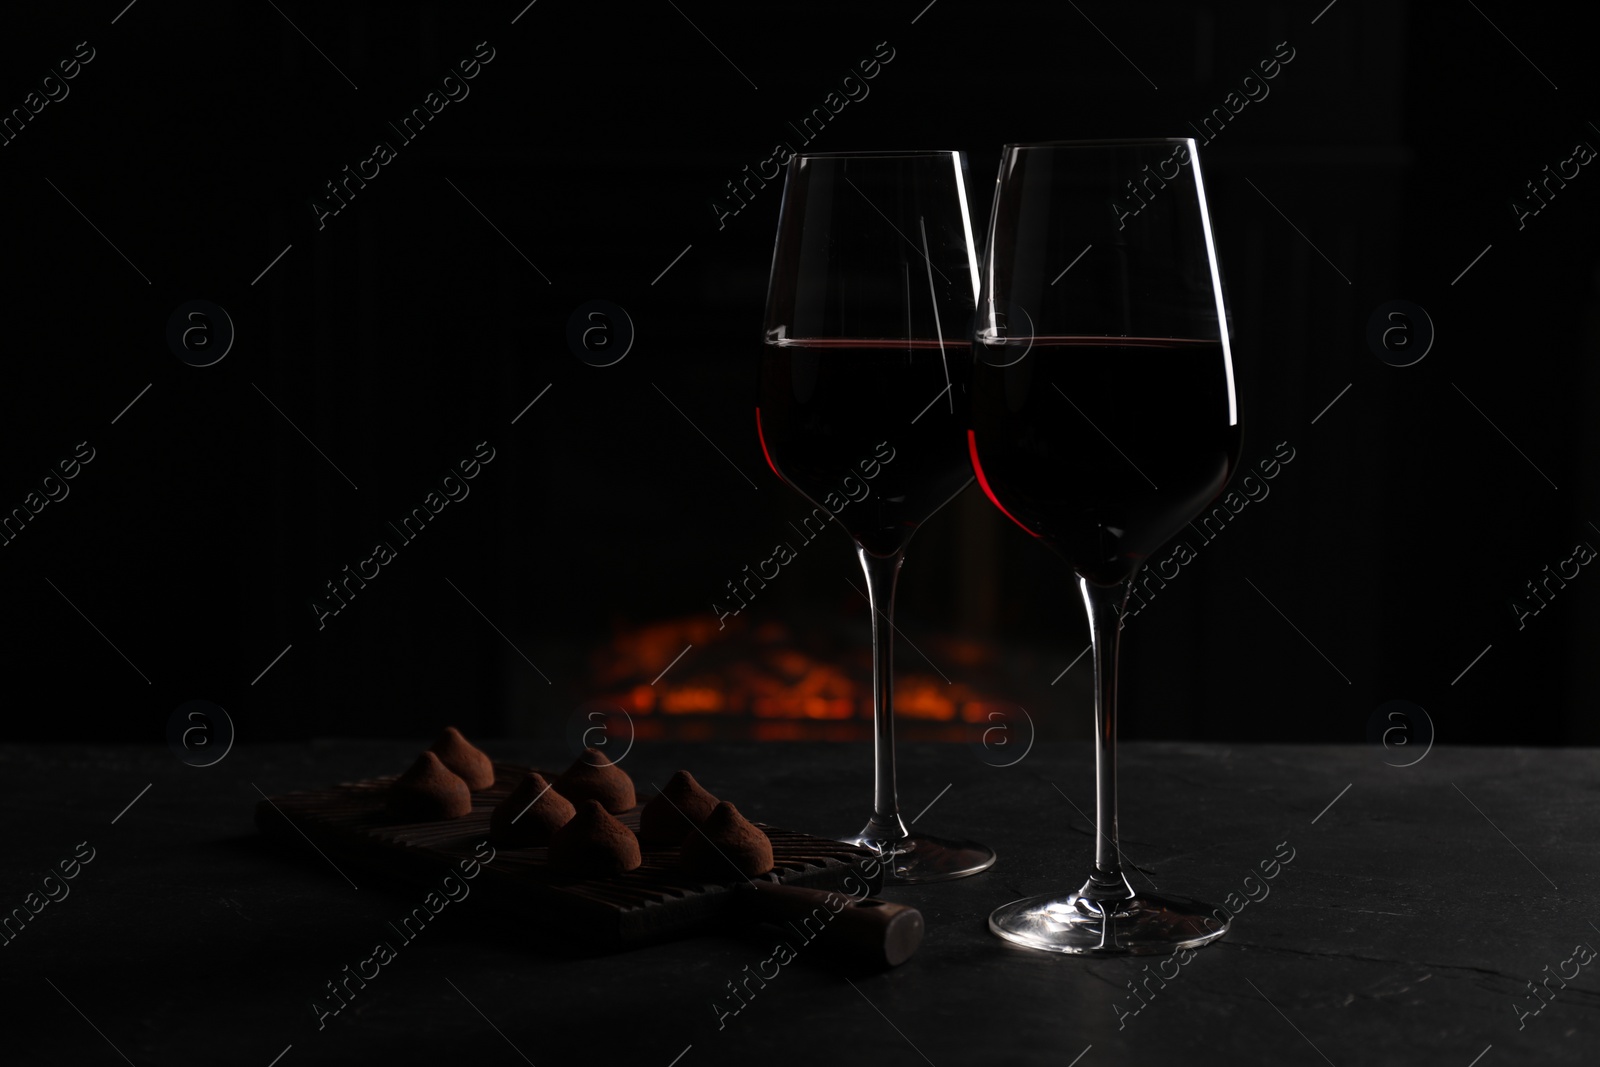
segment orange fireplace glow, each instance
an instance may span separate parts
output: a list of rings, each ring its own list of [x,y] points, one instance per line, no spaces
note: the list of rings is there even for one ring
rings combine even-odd
[[[869,647],[865,637],[837,648],[819,648],[817,639],[801,642],[786,623],[770,620],[750,627],[738,623],[720,631],[714,618],[697,616],[656,622],[624,630],[593,656],[590,668],[592,690],[604,694],[592,706],[609,714],[626,712],[639,738],[801,740],[866,740],[871,738],[872,704]],[[991,711],[1012,706],[965,683],[946,678],[904,640],[898,645],[895,693],[897,731],[906,739],[968,741],[974,736],[974,724],[988,723]],[[988,646],[968,640],[925,638],[922,642],[935,662],[966,675],[980,673],[994,658]]]

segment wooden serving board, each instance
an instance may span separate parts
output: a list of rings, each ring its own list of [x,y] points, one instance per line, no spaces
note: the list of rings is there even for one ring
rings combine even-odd
[[[678,867],[679,849],[641,846],[643,865],[622,875],[593,878],[566,875],[552,868],[545,848],[495,848],[493,859],[483,865],[462,903],[476,898],[503,917],[603,952],[692,934],[720,919],[746,887],[742,878],[707,882]],[[495,762],[496,781],[493,787],[473,794],[473,811],[459,819],[426,823],[397,823],[385,814],[386,790],[397,776],[378,777],[321,790],[275,795],[256,804],[256,825],[263,834],[304,850],[307,839],[336,864],[350,863],[377,874],[438,891],[445,876],[453,874],[461,881],[460,861],[473,859],[481,843],[490,840],[490,814],[531,768]],[[861,867],[873,853],[844,843],[757,823],[772,841],[775,869],[751,881],[825,890],[846,890],[845,879],[854,873],[851,890],[866,884],[874,895],[882,885],[879,866]],[[641,804],[618,818],[637,833]]]

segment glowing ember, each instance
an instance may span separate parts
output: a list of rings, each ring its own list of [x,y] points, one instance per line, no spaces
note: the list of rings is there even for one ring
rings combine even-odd
[[[786,625],[774,622],[719,631],[714,619],[696,616],[653,623],[625,631],[594,657],[590,670],[595,690],[611,694],[596,701],[594,707],[622,709],[632,719],[635,737],[685,739],[742,736],[763,740],[859,740],[871,737],[872,700],[867,642],[846,642],[833,654],[814,654],[798,646]],[[952,682],[932,671],[925,660],[901,646],[895,691],[897,721],[925,724],[916,734],[927,739],[967,740],[973,724],[987,722],[992,711],[1011,706],[962,682]],[[993,665],[990,647],[978,642],[957,640],[923,641],[944,667],[971,675]],[[808,645],[827,644],[807,629]]]

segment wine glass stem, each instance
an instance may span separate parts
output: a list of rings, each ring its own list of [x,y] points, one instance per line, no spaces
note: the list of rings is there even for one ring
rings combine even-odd
[[[899,816],[895,767],[893,711],[893,620],[895,588],[905,553],[898,551],[888,556],[877,556],[858,545],[857,552],[864,571],[872,614],[874,737],[875,768],[873,814],[866,833],[879,840],[897,840],[907,837],[909,832]]]
[[[1117,679],[1121,616],[1129,595],[1129,581],[1109,586],[1097,585],[1082,578],[1078,580],[1090,623],[1094,665],[1096,749],[1096,841],[1094,873],[1079,894],[1092,900],[1125,900],[1134,895],[1121,867],[1118,839],[1116,761]]]

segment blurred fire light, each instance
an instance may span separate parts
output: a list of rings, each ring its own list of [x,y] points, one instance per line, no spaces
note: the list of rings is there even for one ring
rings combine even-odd
[[[714,620],[696,616],[650,624],[622,632],[592,663],[592,677],[599,690],[612,694],[600,701],[629,713],[638,737],[692,739],[746,735],[761,740],[857,740],[871,738],[872,691],[869,677],[861,679],[794,646],[788,628],[773,621],[720,634]],[[895,700],[897,720],[949,726],[918,733],[931,739],[968,739],[971,723],[988,722],[992,711],[1010,707],[963,683],[952,682],[902,661],[896,673]],[[940,659],[967,672],[985,665],[993,658],[989,647],[978,642],[952,640],[937,645]],[[690,645],[695,650],[663,676],[660,672]]]

